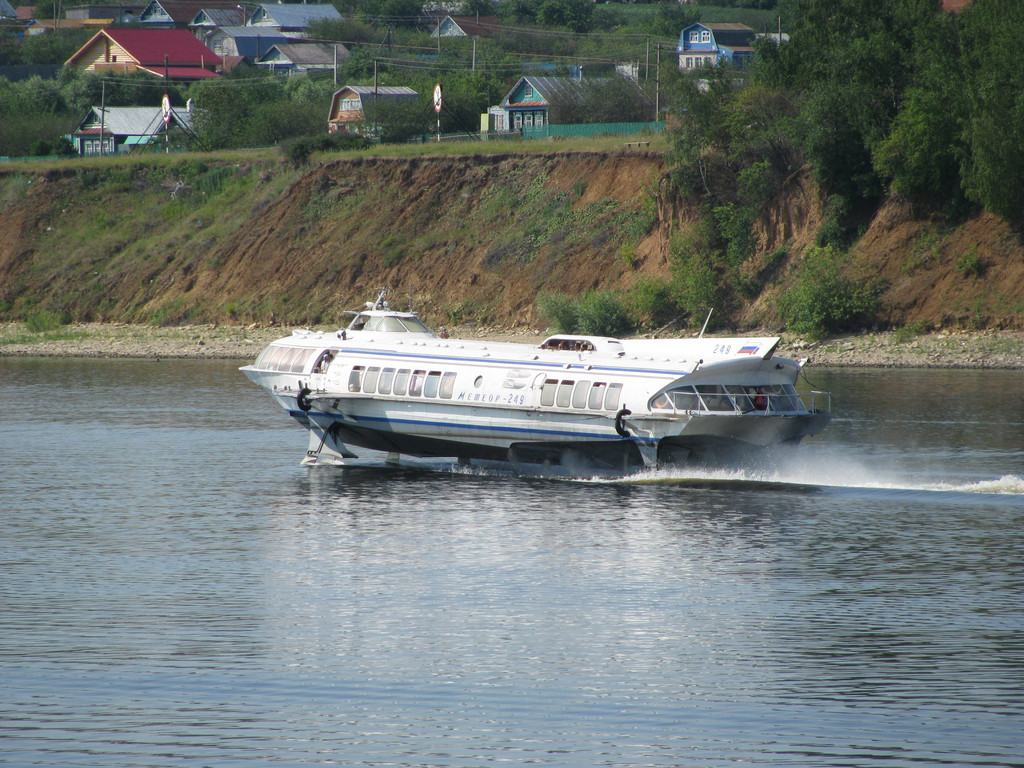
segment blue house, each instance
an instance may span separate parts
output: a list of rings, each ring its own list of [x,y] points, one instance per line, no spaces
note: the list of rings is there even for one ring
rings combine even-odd
[[[572,99],[580,97],[581,85],[579,79],[562,77],[522,76],[499,105],[504,117],[504,125],[495,124],[494,131],[519,131],[524,127],[542,126],[549,123],[549,108],[552,100],[560,97]]]
[[[749,63],[754,51],[753,44],[756,34],[751,28],[739,23],[694,23],[684,29],[680,35],[677,50],[679,58],[679,69],[690,70],[706,67],[715,67],[725,63],[735,66],[744,66]]]

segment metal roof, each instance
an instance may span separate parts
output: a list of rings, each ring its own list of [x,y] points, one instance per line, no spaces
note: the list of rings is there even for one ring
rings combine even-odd
[[[18,14],[14,7],[6,0],[0,0],[0,18],[10,18],[15,19],[19,18]]]
[[[342,20],[341,15],[333,5],[329,4],[261,4],[253,14],[249,23],[254,26],[262,24],[269,26],[298,29],[307,27],[311,21],[326,20]]]
[[[297,66],[333,66],[336,55],[338,60],[343,60],[349,58],[351,54],[343,44],[317,43],[279,43],[275,45],[260,58],[259,63],[288,62]]]
[[[105,117],[101,119],[101,107],[92,107],[90,112],[75,131],[79,133],[97,133],[102,124],[104,132],[114,135],[133,136],[142,136],[156,134],[162,130],[164,120],[161,107],[105,107]],[[183,108],[172,108],[172,119],[188,128],[191,124],[191,115]]]

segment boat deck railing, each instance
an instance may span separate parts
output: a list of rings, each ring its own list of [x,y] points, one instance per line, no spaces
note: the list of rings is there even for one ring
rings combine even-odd
[[[653,406],[656,412],[661,409],[690,413],[698,412],[705,413],[747,415],[798,415],[810,413],[831,413],[831,393],[822,391],[813,391],[806,393],[798,393],[791,387],[786,387],[787,391],[752,391],[748,388],[739,386],[699,385],[695,388],[685,387],[671,391],[656,400]]]

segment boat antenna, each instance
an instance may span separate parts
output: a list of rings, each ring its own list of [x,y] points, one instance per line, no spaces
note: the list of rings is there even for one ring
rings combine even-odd
[[[702,338],[709,322],[711,315],[713,311],[713,308],[710,308],[707,317],[703,325],[700,333],[698,338]]]
[[[386,286],[381,290],[375,303],[374,304],[373,309],[377,310],[388,309],[388,302],[387,302],[389,290]]]

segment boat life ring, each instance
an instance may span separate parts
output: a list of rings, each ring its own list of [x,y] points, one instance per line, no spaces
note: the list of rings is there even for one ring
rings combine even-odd
[[[631,411],[627,408],[623,408],[616,414],[615,421],[615,431],[622,437],[630,437],[631,435],[629,431],[624,424],[624,417],[631,415]]]
[[[300,389],[296,396],[297,407],[304,412],[307,412],[311,410],[312,404],[309,397],[311,390],[307,387],[300,385]]]

